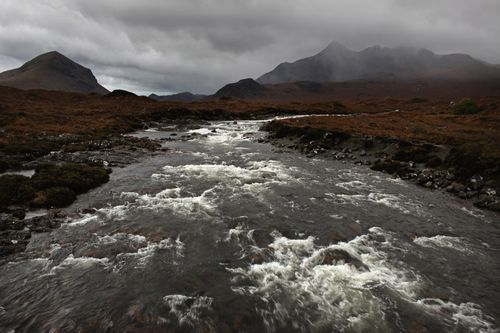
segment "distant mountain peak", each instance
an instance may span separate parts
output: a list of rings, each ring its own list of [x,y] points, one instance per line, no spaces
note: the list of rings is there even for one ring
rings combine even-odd
[[[318,55],[329,55],[341,53],[346,53],[353,52],[342,44],[335,41],[332,41],[326,48],[321,51]]]
[[[96,93],[105,94],[109,91],[101,86],[97,81],[91,70],[75,62],[57,51],[50,51],[34,58],[24,64],[19,68],[0,73],[0,85],[10,86],[22,89],[36,89],[55,90],[85,93]]]
[[[326,48],[326,49],[333,50],[347,50],[347,48],[342,44],[336,41],[331,41],[333,42],[330,42]]]
[[[281,63],[273,70],[259,77],[256,81],[262,84],[273,84],[302,81],[323,82],[337,82],[357,80],[361,79],[394,78],[430,77],[449,78],[463,78],[492,76],[489,72],[497,68],[467,55],[461,54],[437,55],[430,50],[407,47],[392,48],[379,45],[375,45],[358,52],[350,50],[334,40],[323,50],[317,54],[291,63]]]
[[[246,78],[239,81],[235,83],[228,84],[220,89],[214,96],[219,98],[224,97],[249,98],[247,97],[263,97],[266,93],[267,89],[256,81],[250,78]]]

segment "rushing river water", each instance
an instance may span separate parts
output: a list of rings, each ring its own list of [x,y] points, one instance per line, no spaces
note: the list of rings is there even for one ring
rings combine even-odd
[[[67,211],[92,207],[97,211],[76,216],[51,233],[34,235],[28,247],[28,256],[0,267],[0,332],[413,332],[497,332],[500,316],[500,246],[499,215],[472,208],[469,204],[446,194],[427,190],[364,167],[329,159],[327,155],[311,159],[291,151],[279,151],[268,144],[257,143],[259,121],[219,122],[190,132],[197,135],[191,140],[164,143],[171,151],[113,171],[109,183],[79,198]],[[155,138],[173,137],[171,131],[145,131],[134,135]]]

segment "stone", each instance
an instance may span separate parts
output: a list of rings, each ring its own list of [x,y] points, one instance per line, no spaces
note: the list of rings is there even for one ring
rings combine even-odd
[[[340,249],[326,249],[322,254],[322,258],[320,262],[321,265],[335,265],[340,263],[344,263],[352,265],[359,270],[364,271],[369,271],[368,267],[358,259],[350,255],[347,251]]]

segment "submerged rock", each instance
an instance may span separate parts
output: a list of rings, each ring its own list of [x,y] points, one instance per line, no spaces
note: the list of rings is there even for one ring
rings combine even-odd
[[[322,254],[322,258],[319,264],[326,265],[335,265],[339,264],[344,263],[352,265],[358,269],[362,271],[369,271],[369,268],[363,262],[349,254],[347,251],[339,249],[326,249]]]

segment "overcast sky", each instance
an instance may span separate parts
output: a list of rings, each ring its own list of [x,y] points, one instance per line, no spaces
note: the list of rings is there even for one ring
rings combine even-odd
[[[171,0],[0,0],[0,71],[13,68],[41,53],[56,50],[92,69],[99,81],[109,89],[121,88],[141,93],[163,93],[189,91],[200,93],[212,93],[226,83],[249,77],[255,78],[270,70],[282,61],[293,61],[316,53],[335,40],[354,50],[359,50],[373,45],[425,47],[439,53],[463,52],[493,63],[500,63],[500,0]]]

